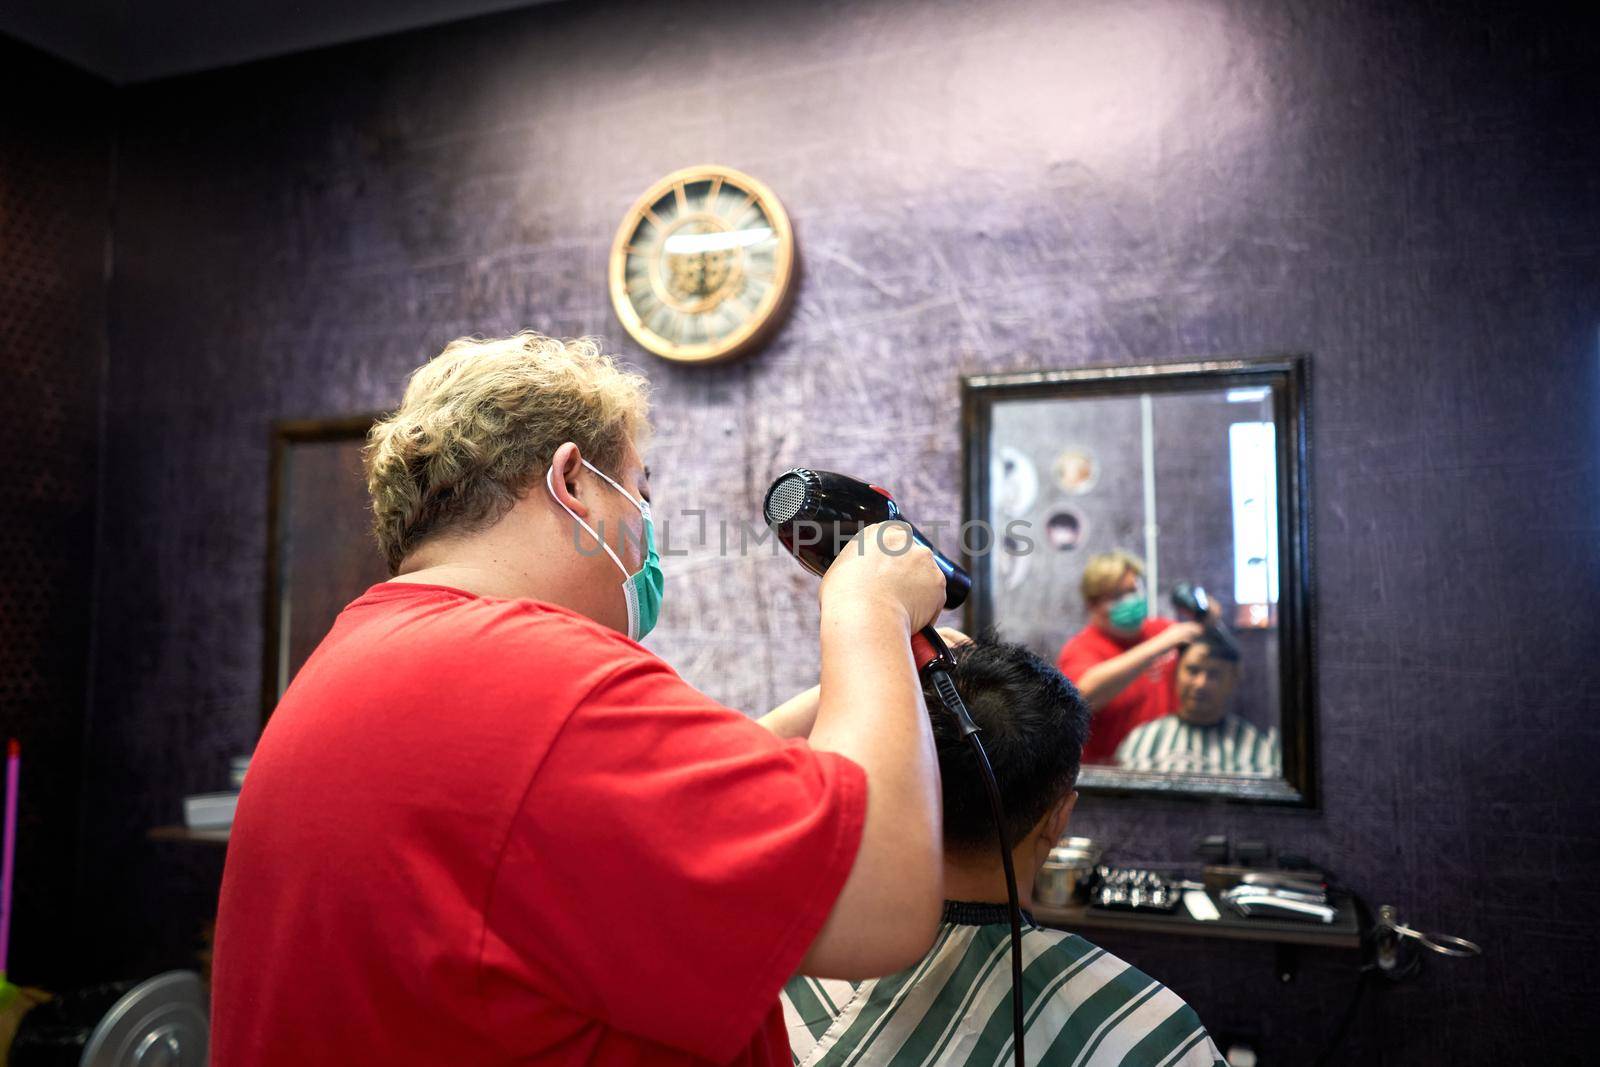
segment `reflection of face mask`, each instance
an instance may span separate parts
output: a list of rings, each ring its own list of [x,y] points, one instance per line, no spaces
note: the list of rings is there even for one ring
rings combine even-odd
[[[1134,591],[1124,595],[1112,604],[1108,611],[1108,621],[1113,628],[1125,632],[1132,632],[1140,629],[1147,617],[1147,600],[1142,592]]]
[[[658,621],[664,595],[664,580],[653,535],[653,523],[648,502],[634,499],[620,484],[584,459],[582,464],[608,483],[638,508],[643,518],[644,558],[640,570],[630,574],[617,555],[599,534],[555,497],[553,485],[553,465],[547,472],[547,487],[552,495],[578,524],[596,540],[624,574],[622,586],[626,602],[629,639],[637,641],[649,633]]]

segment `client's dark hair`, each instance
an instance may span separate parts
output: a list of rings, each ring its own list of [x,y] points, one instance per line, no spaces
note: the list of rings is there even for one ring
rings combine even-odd
[[[1180,651],[1180,655],[1194,645],[1204,646],[1209,657],[1237,664],[1241,660],[1238,643],[1226,632],[1217,628],[1208,626],[1196,639]]]
[[[957,664],[952,680],[981,731],[980,738],[992,765],[1005,811],[1007,842],[1014,848],[1072,787],[1079,771],[1081,753],[1088,731],[1090,712],[1075,686],[1055,668],[1025,648],[990,638],[952,650]],[[996,838],[988,796],[978,761],[969,742],[962,737],[956,718],[943,705],[930,684],[923,689],[931,716],[941,772],[945,845],[966,851],[994,847]]]

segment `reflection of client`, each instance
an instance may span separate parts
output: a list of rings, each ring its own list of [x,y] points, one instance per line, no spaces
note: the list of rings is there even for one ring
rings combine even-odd
[[[1143,563],[1127,552],[1115,551],[1090,557],[1082,574],[1081,589],[1089,617],[1088,625],[1066,642],[1057,659],[1060,671],[1075,682],[1093,713],[1091,732],[1082,756],[1085,763],[1111,763],[1120,742],[1133,728],[1164,716],[1173,706],[1169,652],[1199,636],[1201,624],[1146,617],[1147,602],[1142,580]]]
[[[1265,777],[1277,777],[1282,762],[1276,730],[1263,731],[1229,710],[1240,673],[1238,650],[1226,636],[1210,629],[1180,652],[1175,679],[1176,709],[1172,714],[1134,729],[1116,751],[1117,762],[1128,770]]]

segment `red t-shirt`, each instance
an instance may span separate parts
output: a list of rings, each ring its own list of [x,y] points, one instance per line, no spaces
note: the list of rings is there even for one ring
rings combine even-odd
[[[477,597],[443,587],[388,582],[348,606],[278,705],[256,751],[240,801],[226,861],[215,943],[212,1063],[218,1067],[693,1063],[788,1064],[791,1058],[778,997],[827,917],[855,859],[865,815],[866,782],[858,764],[785,740],[694,690],[649,651],[580,615],[545,603]]]
[[[1134,728],[1175,711],[1175,654],[1169,653],[1158,658],[1119,694],[1093,715],[1089,736],[1083,750],[1082,761],[1092,763],[1112,763],[1118,745]],[[1138,635],[1127,639],[1117,638],[1090,624],[1066,642],[1058,656],[1058,669],[1076,683],[1089,668],[1113,658],[1160,633],[1172,624],[1171,619],[1149,618],[1144,622]]]

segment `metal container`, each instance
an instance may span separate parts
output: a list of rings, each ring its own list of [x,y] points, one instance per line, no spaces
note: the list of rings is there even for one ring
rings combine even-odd
[[[209,1028],[209,994],[198,974],[190,971],[170,971],[141,983],[119,982],[61,995],[34,1008],[23,1017],[9,1051],[9,1062],[16,1067],[204,1067],[208,1060]]]
[[[1038,904],[1055,907],[1064,907],[1081,898],[1085,881],[1099,862],[1103,849],[1091,839],[1080,837],[1065,838],[1052,850],[1037,877],[1033,897]]]

